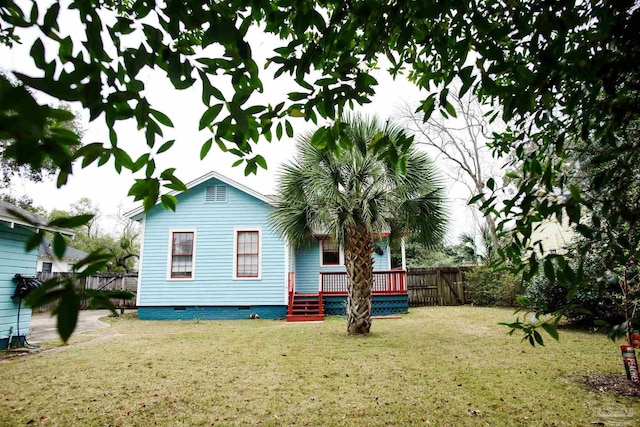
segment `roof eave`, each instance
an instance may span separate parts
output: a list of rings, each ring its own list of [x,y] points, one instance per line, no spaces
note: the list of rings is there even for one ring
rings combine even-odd
[[[0,215],[0,221],[6,222],[10,224],[11,228],[13,228],[15,224],[37,229],[35,230],[43,230],[53,232],[55,232],[66,235],[70,237],[75,237],[75,231],[69,229],[57,227],[52,227],[47,225],[39,224],[35,224],[25,221],[11,217]]]
[[[273,198],[258,192],[225,176],[213,171],[212,171],[204,175],[189,182],[185,185],[188,190],[196,186],[213,178],[254,197],[270,205],[275,205]],[[143,206],[140,206],[126,213],[125,216],[134,221],[140,221],[145,213]],[[166,194],[175,196],[183,192],[174,190]],[[154,205],[154,206],[158,206],[158,202]]]

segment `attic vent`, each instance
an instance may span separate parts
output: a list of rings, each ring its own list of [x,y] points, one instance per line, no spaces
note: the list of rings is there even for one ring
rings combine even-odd
[[[227,187],[222,185],[217,185],[215,186],[210,186],[206,187],[205,202],[227,202]]]

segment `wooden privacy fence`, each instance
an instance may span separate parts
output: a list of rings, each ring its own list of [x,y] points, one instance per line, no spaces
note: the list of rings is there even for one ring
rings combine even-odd
[[[78,279],[78,285],[85,289],[108,290],[118,290],[127,291],[135,294],[137,291],[137,273],[113,273],[111,274],[101,274],[87,277],[87,278]],[[44,281],[56,278],[62,279],[73,276],[73,273],[58,273],[38,272],[38,279]],[[111,302],[118,308],[136,308],[136,297],[130,299],[111,299]],[[55,303],[51,303],[32,310],[36,313],[49,312],[54,308]],[[83,310],[88,308],[87,302],[84,302]]]
[[[462,305],[465,301],[464,290],[464,273],[470,269],[467,267],[440,267],[438,268],[410,269],[407,272],[407,287],[410,306]]]

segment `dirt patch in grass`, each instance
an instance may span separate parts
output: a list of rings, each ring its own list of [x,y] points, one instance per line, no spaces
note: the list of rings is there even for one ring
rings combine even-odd
[[[592,375],[584,377],[584,384],[599,393],[612,392],[620,396],[640,398],[640,383],[631,381],[627,379],[626,375],[607,374],[609,375],[600,374],[598,375]]]

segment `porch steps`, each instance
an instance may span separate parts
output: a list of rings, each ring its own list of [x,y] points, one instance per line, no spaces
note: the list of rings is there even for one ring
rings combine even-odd
[[[324,313],[322,300],[320,294],[312,294],[294,293],[290,302],[289,311],[286,318],[288,322],[322,321],[324,318]]]

